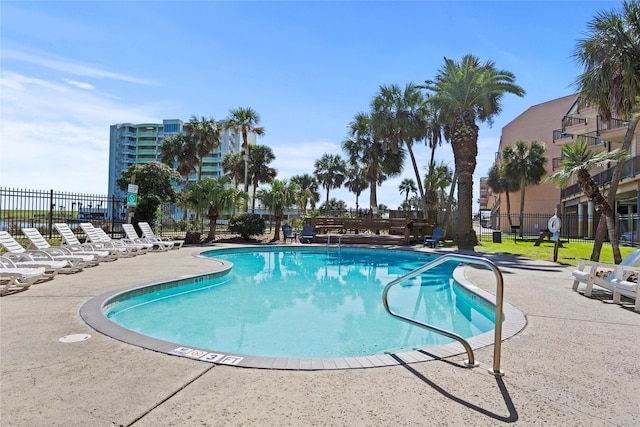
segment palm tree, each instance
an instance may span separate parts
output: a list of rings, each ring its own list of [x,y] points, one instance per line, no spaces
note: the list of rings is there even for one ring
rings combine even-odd
[[[175,134],[163,138],[160,149],[160,158],[161,162],[175,169],[179,174],[185,178],[185,184],[182,190],[183,196],[189,186],[189,176],[196,171],[196,165],[198,165],[198,156],[196,143],[194,139],[182,134]],[[187,209],[185,208],[183,212],[183,219],[187,219]]]
[[[515,84],[515,76],[510,72],[497,69],[491,60],[481,64],[480,59],[472,55],[465,55],[460,62],[445,58],[445,63],[434,80],[426,81],[425,88],[433,93],[429,100],[439,113],[439,119],[445,128],[445,133],[450,137],[455,159],[455,170],[458,182],[458,206],[456,235],[453,241],[461,248],[473,249],[478,241],[472,224],[473,179],[478,151],[478,121],[492,124],[494,116],[501,112],[500,102],[505,93],[512,93],[522,97],[526,91]]]
[[[236,188],[240,182],[241,182],[244,176],[244,157],[242,153],[236,152],[227,152],[222,160],[222,164],[223,172],[229,176],[233,183]]]
[[[203,116],[200,120],[195,116],[191,116],[190,120],[185,126],[187,136],[193,138],[195,141],[198,160],[197,181],[199,182],[202,177],[202,169],[205,157],[210,154],[212,150],[219,148],[221,144],[220,128],[217,122],[213,119],[207,119]]]
[[[263,183],[269,183],[272,179],[276,177],[277,173],[275,169],[268,166],[275,158],[273,151],[270,147],[262,145],[257,145],[249,147],[249,179],[253,187],[252,192],[252,212],[255,212],[255,199],[258,186]]]
[[[276,221],[275,226],[274,242],[280,240],[280,230],[285,210],[290,208],[296,204],[296,195],[298,191],[297,185],[286,180],[278,180],[274,178],[271,180],[270,189],[267,190],[262,188],[258,191],[257,196],[267,208],[271,210]]]
[[[194,140],[182,134],[175,134],[163,138],[160,149],[160,158],[161,162],[171,167],[176,169],[179,174],[185,178],[185,188],[189,183],[189,176],[196,171],[196,166],[198,163],[198,157],[196,144]]]
[[[314,174],[319,183],[326,189],[326,200],[327,214],[328,216],[329,198],[330,189],[339,188],[344,182],[347,169],[346,163],[339,155],[325,154],[314,163]]]
[[[383,150],[390,150],[395,153],[405,147],[411,159],[425,215],[428,209],[417,163],[413,151],[413,142],[424,138],[427,132],[428,115],[429,111],[424,97],[417,86],[408,83],[403,90],[397,85],[381,86],[378,94],[372,102],[372,118],[374,134],[383,141]]]
[[[494,163],[489,170],[488,175],[487,184],[493,192],[498,194],[505,193],[507,214],[508,221],[511,228],[513,224],[510,214],[511,207],[510,202],[510,193],[520,189],[520,181],[515,177],[507,175],[504,170],[503,164],[498,164]]]
[[[600,13],[587,24],[587,35],[577,42],[573,57],[585,69],[574,83],[579,89],[580,95],[587,103],[596,106],[603,120],[610,120],[613,116],[629,122],[621,149],[628,152],[630,148],[640,117],[634,113],[636,105],[636,97],[640,95],[640,18],[640,3],[636,0],[624,1],[621,9]],[[608,203],[613,206],[624,163],[624,158],[615,166],[608,193]],[[598,261],[606,233],[605,228],[606,222],[601,219],[597,229],[591,260]]]
[[[370,115],[365,113],[359,113],[354,116],[352,121],[349,125],[349,131],[350,139],[345,140],[342,145],[343,149],[347,154],[349,159],[349,163],[361,165],[365,177],[369,184],[370,192],[369,209],[377,207],[377,186],[383,183],[387,178],[395,176],[401,173],[404,162],[404,151],[399,151],[395,153],[390,150],[384,150],[382,143],[379,139],[374,136],[374,132]]]
[[[589,149],[587,142],[579,137],[575,142],[564,144],[562,150],[564,159],[560,163],[562,170],[548,177],[547,181],[556,182],[561,189],[572,176],[577,176],[577,182],[589,200],[593,203],[596,210],[601,212],[605,219],[607,226],[609,238],[613,250],[615,263],[620,263],[622,259],[620,254],[618,237],[615,226],[614,213],[612,207],[601,193],[597,183],[593,179],[588,170],[601,165],[607,161],[616,160],[620,160],[627,156],[626,152],[622,150],[616,150],[611,152],[607,152],[603,150],[594,151]]]
[[[248,152],[248,133],[254,133],[257,135],[264,135],[264,128],[258,126],[260,121],[260,117],[257,112],[250,108],[244,108],[240,107],[235,109],[230,110],[228,118],[224,122],[223,127],[226,129],[230,129],[242,135],[242,147],[244,154],[244,161],[245,165],[244,176],[244,191],[248,193],[249,180],[248,177],[248,165],[249,161]],[[248,212],[248,203],[245,207],[245,212]]]
[[[222,213],[229,211],[238,204],[238,202],[247,198],[247,194],[235,188],[228,186],[229,182],[229,178],[225,176],[217,178],[211,178],[207,177],[198,182],[194,183],[189,186],[185,200],[198,211],[207,210],[207,216],[209,220],[209,232],[206,241],[211,241],[215,240],[217,221]]]
[[[399,190],[401,194],[404,193],[405,195],[405,199],[404,204],[405,208],[409,206],[408,202],[410,193],[415,193],[417,192],[417,188],[415,183],[413,179],[409,178],[404,178],[406,179],[403,179],[399,186]]]
[[[356,164],[354,166],[353,164],[347,168],[347,174],[346,179],[344,183],[348,190],[356,195],[356,211],[358,211],[359,205],[358,201],[360,195],[369,185],[364,173],[363,168]]]
[[[320,198],[318,191],[318,183],[314,176],[307,174],[299,175],[291,177],[290,181],[296,184],[299,190],[298,197],[297,197],[299,206],[302,212],[303,216],[306,216],[307,205],[311,205],[313,209]]]
[[[520,195],[520,211],[519,215],[520,233],[521,238],[523,235],[523,220],[525,196],[525,189],[527,185],[538,185],[541,181],[546,172],[545,167],[547,161],[545,144],[533,140],[530,144],[523,140],[517,140],[514,145],[505,147],[502,152],[504,169],[505,174],[519,181]]]
[[[446,189],[451,185],[453,178],[453,172],[449,166],[443,162],[438,163],[440,164],[436,164],[428,174],[425,179],[425,186],[428,192],[434,192],[436,202],[434,208],[439,208],[440,212],[446,204]]]

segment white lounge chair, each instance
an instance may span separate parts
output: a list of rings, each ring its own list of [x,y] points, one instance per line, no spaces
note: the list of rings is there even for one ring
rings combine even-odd
[[[69,265],[59,271],[63,273],[75,273],[89,266],[95,265],[96,261],[95,257],[88,255],[57,255],[48,251],[44,251],[36,249],[27,250],[6,231],[0,231],[0,244],[8,252],[3,255],[13,259],[17,256],[21,257],[18,261],[36,261],[42,264],[47,263],[48,265],[52,261],[66,261]],[[22,258],[25,256],[29,258],[26,259]]]
[[[160,241],[156,242],[152,242],[147,239],[143,237],[138,236],[134,226],[131,224],[122,224],[123,230],[128,239],[136,243],[143,244],[147,246],[149,251],[158,252],[165,252],[173,247],[173,243]]]
[[[139,254],[145,254],[148,250],[152,248],[152,245],[147,243],[139,243],[132,240],[127,237],[118,239],[113,239],[101,228],[94,227],[95,230],[97,230],[97,234],[101,237],[104,242],[118,242],[123,244],[127,247],[136,248],[139,250]]]
[[[96,228],[90,223],[81,223],[80,225],[84,232],[86,233],[88,241],[94,243],[100,243],[109,248],[121,251],[122,256],[129,257],[136,256],[140,254],[146,253],[146,249],[139,245],[126,244],[124,241],[112,239],[102,230],[101,234],[100,229]]]
[[[43,267],[21,268],[13,266],[7,266],[7,261],[0,261],[0,296],[12,291],[25,290],[45,276],[45,268]],[[7,258],[3,258],[3,260],[7,260]]]
[[[47,240],[43,237],[37,228],[22,228],[22,233],[30,240],[30,245],[26,248],[30,249],[32,246],[37,249],[51,252],[56,251],[56,253],[71,255],[90,255],[95,257],[98,262],[106,261],[107,262],[117,259],[117,256],[113,257],[106,251],[101,251],[82,249],[77,247],[61,246],[51,246]]]
[[[577,268],[571,273],[574,277],[573,290],[578,292],[578,288],[581,283],[586,285],[584,295],[590,297],[592,293],[593,287],[595,285],[613,292],[614,284],[615,280],[621,280],[625,281],[629,276],[635,272],[640,271],[640,250],[635,250],[627,255],[620,264],[613,264],[589,261],[587,260],[580,260]]]
[[[630,282],[625,280],[619,279],[613,279],[613,299],[614,303],[621,304],[621,296],[625,296],[634,300],[634,311],[640,312],[640,298],[638,295],[639,286],[637,282]]]
[[[65,260],[61,260],[35,261],[27,255],[21,254],[5,254],[0,257],[0,263],[4,264],[5,267],[16,268],[44,268],[42,280],[51,280],[64,269],[68,269],[70,272],[69,263]]]
[[[152,242],[161,242],[159,241],[169,242],[173,243],[173,249],[179,249],[183,246],[184,242],[183,240],[173,240],[163,237],[156,236],[148,222],[137,222],[140,228],[144,238],[145,238]]]
[[[54,227],[61,236],[62,240],[62,247],[67,247],[71,250],[86,251],[91,252],[95,251],[100,258],[106,253],[110,259],[114,260],[119,258],[122,252],[121,250],[108,248],[104,245],[100,243],[81,243],[69,226],[65,223],[55,223]]]

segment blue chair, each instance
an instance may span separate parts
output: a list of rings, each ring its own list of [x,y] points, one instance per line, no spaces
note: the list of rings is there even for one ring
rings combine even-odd
[[[292,243],[296,241],[297,237],[297,234],[293,232],[291,226],[287,224],[286,224],[282,226],[283,238],[284,241],[287,242],[287,240],[291,240]]]
[[[433,231],[433,232],[432,236],[425,236],[424,239],[424,243],[423,241],[424,246],[429,246],[434,248],[438,246],[442,241],[443,243],[443,236],[444,230],[440,227],[436,227]]]
[[[315,238],[316,236],[314,230],[314,226],[312,225],[304,225],[303,227],[302,234],[299,240],[303,243],[311,243],[315,242]]]

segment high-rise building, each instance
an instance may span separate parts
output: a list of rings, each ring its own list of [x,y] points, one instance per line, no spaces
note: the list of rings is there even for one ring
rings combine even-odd
[[[144,164],[154,161],[160,161],[161,155],[161,147],[164,137],[184,133],[184,121],[177,119],[167,119],[159,123],[145,123],[139,124],[123,123],[110,126],[109,172],[108,177],[108,195],[126,196],[126,191],[121,191],[116,182],[124,171],[134,164]],[[202,177],[218,177],[222,175],[222,160],[227,152],[240,152],[242,144],[242,134],[227,130],[223,130],[221,137],[221,147],[213,150],[203,160]],[[248,136],[248,144],[256,144],[256,135],[251,132]],[[189,180],[195,180],[195,175]]]

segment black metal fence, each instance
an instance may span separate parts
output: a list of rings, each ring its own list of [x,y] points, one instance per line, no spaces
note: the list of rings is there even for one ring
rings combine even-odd
[[[53,223],[64,222],[77,232],[81,230],[78,223],[85,222],[90,222],[108,232],[121,231],[121,225],[126,219],[126,199],[120,197],[91,194],[59,192],[52,190],[32,190],[0,188],[0,229],[8,231],[13,235],[20,234],[23,227],[33,227],[38,228],[42,235],[52,239],[58,237],[53,228]]]
[[[122,237],[122,225],[126,220],[127,209],[126,198],[113,196],[90,194],[60,192],[52,190],[32,190],[0,188],[0,229],[8,231],[13,235],[20,235],[22,227],[37,227],[45,237],[52,239],[60,238],[53,228],[55,222],[67,222],[81,240],[85,237],[79,225],[82,222],[90,222],[102,228],[113,237]],[[512,239],[535,239],[547,230],[548,219],[554,214],[524,214],[521,225],[518,211],[509,216],[505,214],[493,215],[484,212],[476,215],[476,231],[479,240]],[[183,207],[171,204],[163,206],[155,228],[160,234],[170,236],[184,236],[187,231],[208,232],[209,222],[207,218],[190,211]],[[586,218],[579,218],[577,214],[567,214],[562,217],[562,225],[559,235],[563,241],[587,241],[593,239],[600,216],[597,212],[591,222]],[[640,223],[638,214],[617,216],[616,222],[617,231],[621,244],[640,246]],[[357,217],[371,215],[367,210],[346,209],[329,212],[329,216],[344,217]],[[285,214],[285,221],[294,222],[304,214],[299,210],[291,210]],[[270,212],[259,206],[253,212],[263,217],[271,225],[272,220]],[[219,220],[217,227],[220,232],[226,230],[226,219]],[[391,211],[387,213],[393,217],[406,216],[405,212]],[[306,215],[328,215],[323,211],[307,211]],[[413,212],[411,217],[422,215]]]
[[[539,238],[542,233],[548,233],[548,221],[555,214],[523,214],[522,224],[518,212],[510,214],[479,215],[479,220],[476,232],[480,241],[512,239],[525,239],[530,240]],[[580,217],[576,214],[566,214],[561,217],[561,226],[558,236],[564,241],[589,241],[594,239],[598,224],[601,216],[600,212],[595,212],[592,218]],[[616,231],[621,244],[639,246],[640,240],[639,215],[617,215],[615,219],[616,223]]]

